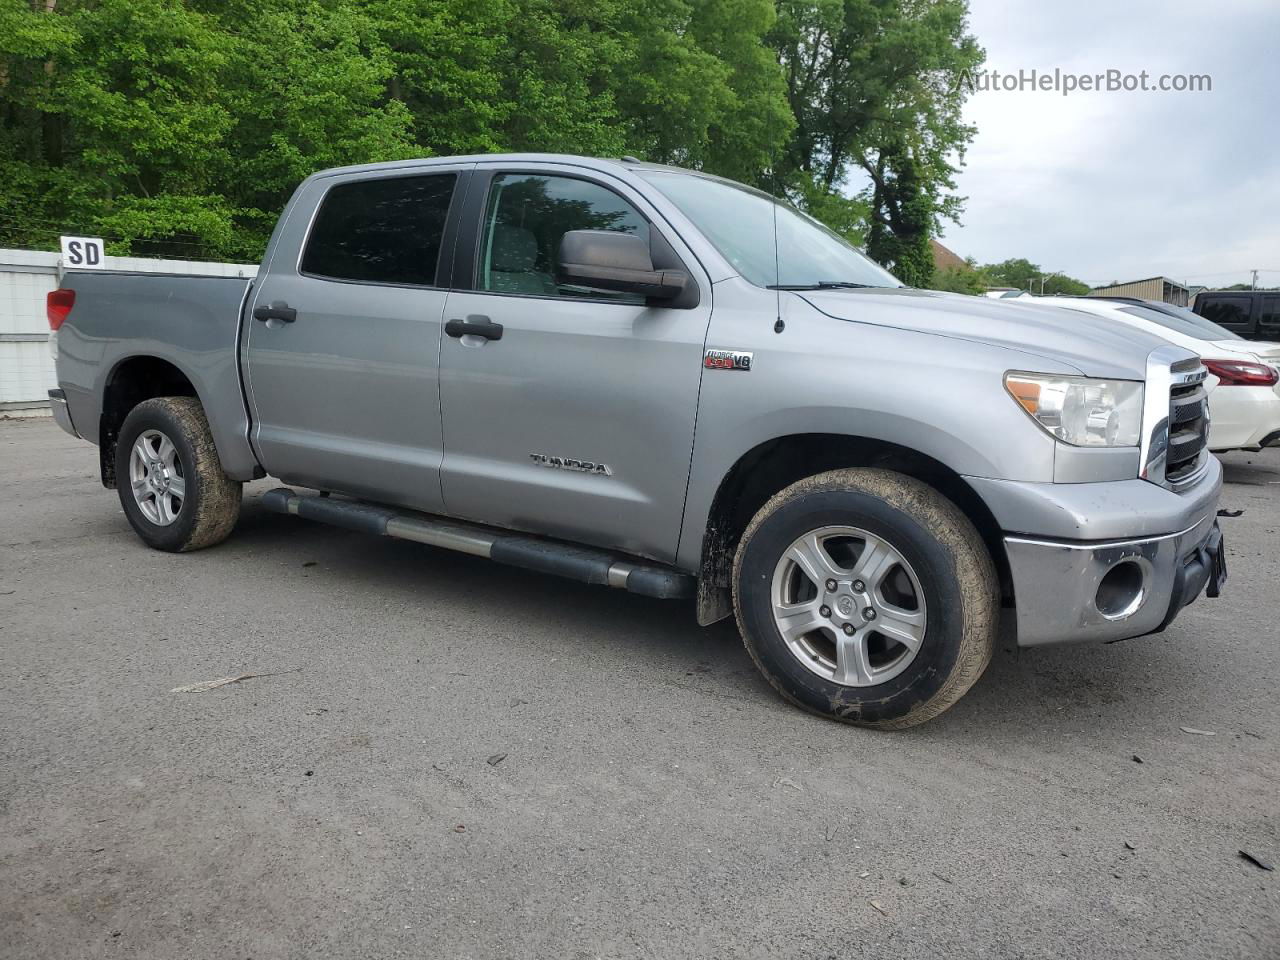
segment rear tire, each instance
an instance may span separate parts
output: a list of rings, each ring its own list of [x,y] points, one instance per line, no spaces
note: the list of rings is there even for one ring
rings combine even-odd
[[[884,729],[900,729],[922,723],[950,708],[979,678],[992,658],[998,622],[999,594],[996,569],[978,531],[953,503],[919,480],[881,469],[841,469],[804,479],[779,492],[756,514],[741,538],[734,562],[734,607],[745,645],[760,670],[784,698],[808,711],[848,723]]]
[[[126,516],[138,536],[151,548],[172,552],[197,550],[220,543],[232,532],[239,515],[243,484],[227,477],[221,467],[205,413],[196,397],[163,397],[143,401],[129,412],[119,433],[116,451],[117,490]]]

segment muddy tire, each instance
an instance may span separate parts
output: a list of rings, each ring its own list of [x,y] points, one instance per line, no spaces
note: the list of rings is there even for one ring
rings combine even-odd
[[[883,729],[899,729],[925,722],[949,708],[978,680],[991,659],[997,630],[1000,597],[995,567],[979,533],[953,503],[921,481],[886,470],[858,468],[832,471],[804,479],[779,492],[760,509],[743,534],[734,561],[733,596],[738,625],[750,655],[774,688],[787,700],[809,711],[844,722]]]
[[[239,516],[243,484],[228,478],[223,472],[204,411],[196,397],[165,397],[146,400],[130,410],[120,430],[116,450],[116,475],[119,498],[131,525],[148,547],[171,552],[186,552],[215,545],[229,536]]]

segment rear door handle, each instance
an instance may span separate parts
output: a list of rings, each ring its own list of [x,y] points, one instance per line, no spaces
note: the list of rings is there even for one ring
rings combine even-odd
[[[502,339],[504,326],[491,320],[485,315],[469,315],[466,320],[452,319],[446,322],[445,331],[448,336],[455,338],[460,338],[464,336],[474,336],[493,341]]]
[[[261,305],[254,308],[253,315],[255,320],[264,322],[274,319],[286,323],[293,323],[296,319],[297,311],[285,302],[277,301],[269,305]]]

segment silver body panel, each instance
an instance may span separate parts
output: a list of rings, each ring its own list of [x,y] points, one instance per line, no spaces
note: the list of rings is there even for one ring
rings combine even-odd
[[[243,365],[255,453],[270,474],[290,483],[345,492],[436,513],[445,512],[439,479],[443,453],[438,371],[446,290],[436,288],[350,282],[301,274],[299,264],[306,236],[325,192],[334,185],[373,177],[358,171],[345,174],[328,173],[307,179],[294,195],[274,236],[254,290],[247,318],[257,305],[283,301],[297,309],[303,321],[288,324],[245,320]],[[473,165],[441,162],[416,167],[410,172],[459,173]]]
[[[445,310],[449,319],[482,315],[505,327],[501,341],[444,337],[440,356],[440,393],[444,427],[443,493],[448,512],[453,516],[620,550],[670,563],[675,557],[693,446],[704,345],[713,302],[710,276],[649,196],[614,175],[526,161],[519,170],[584,176],[615,191],[663,231],[705,292],[695,309],[677,309],[628,303],[470,291],[450,291]],[[608,473],[546,468],[547,455],[607,465]]]
[[[1071,642],[1103,642],[1143,635],[1157,630],[1169,615],[1170,605],[1176,602],[1177,570],[1185,558],[1211,534],[1216,513],[1211,509],[1188,529],[1162,536],[1100,543],[1079,543],[1008,536],[1005,540],[1016,596],[1016,636],[1019,646],[1053,645]],[[1103,577],[1117,564],[1128,562],[1141,571],[1143,586],[1131,609],[1109,617],[1097,608],[1095,598]]]
[[[205,410],[223,468],[234,479],[251,480],[259,463],[248,442],[248,421],[237,362],[241,311],[250,280],[236,278],[160,276],[102,271],[66,273],[62,285],[77,291],[73,314],[58,332],[57,374],[73,421],[83,438],[97,444],[105,389],[121,363],[133,357],[156,357],[175,365],[192,383]]]
[[[1100,541],[1158,536],[1186,529],[1217,504],[1222,484],[1222,466],[1216,458],[1210,457],[1206,471],[1193,489],[1178,493],[1141,479],[1091,483],[1032,483],[971,476],[964,478],[983,500],[1004,532],[1076,541]]]
[[[247,281],[81,273],[68,276],[78,301],[60,335],[59,378],[75,428],[95,443],[104,385],[117,363],[131,355],[151,355],[170,361],[191,379],[207,412],[227,474],[245,480],[259,468],[286,481],[434,513],[616,549],[699,571],[707,522],[719,485],[743,456],[765,441],[818,433],[895,443],[932,458],[961,476],[993,513],[1017,562],[1017,604],[1038,618],[1024,642],[1100,638],[1147,625],[1148,609],[1122,627],[1089,622],[1083,601],[1048,607],[1042,592],[1064,575],[1083,592],[1097,569],[1080,564],[1080,542],[1143,541],[1162,577],[1185,536],[1215,510],[1221,478],[1216,462],[1179,492],[1138,478],[1148,448],[1086,449],[1063,445],[1035,425],[1005,391],[1002,376],[1011,369],[1147,381],[1160,338],[1077,312],[905,289],[778,292],[748,284],[666,197],[625,163],[539,154],[418,160],[326,171],[302,183],[278,223],[249,303]],[[454,289],[346,283],[303,277],[296,266],[321,195],[334,182],[421,171],[544,170],[605,182],[644,214],[684,260],[701,296],[697,309],[679,309]],[[506,328],[501,341],[444,337],[445,320],[483,314]],[[284,300],[299,310],[296,324],[249,321],[253,305]],[[706,369],[704,350],[751,355],[749,369]],[[547,469],[553,459],[608,465],[608,470]],[[1154,369],[1193,355],[1165,348]]]
[[[59,427],[72,436],[82,440],[81,435],[74,426],[64,392],[60,389],[50,391],[49,402],[52,416]]]

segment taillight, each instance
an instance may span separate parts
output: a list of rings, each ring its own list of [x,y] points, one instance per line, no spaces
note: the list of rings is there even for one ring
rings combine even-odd
[[[75,291],[71,289],[61,288],[48,292],[46,304],[48,322],[51,330],[55,332],[59,330],[74,306],[75,298]]]
[[[1211,374],[1219,379],[1219,386],[1245,385],[1252,386],[1274,386],[1280,378],[1275,368],[1261,363],[1232,360],[1214,360],[1204,359],[1203,364]]]

